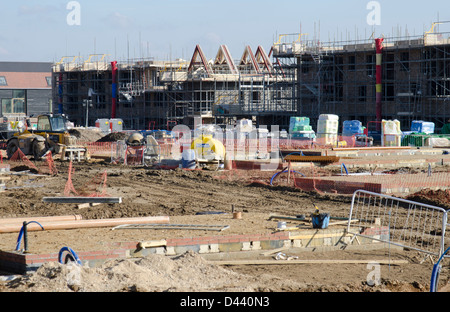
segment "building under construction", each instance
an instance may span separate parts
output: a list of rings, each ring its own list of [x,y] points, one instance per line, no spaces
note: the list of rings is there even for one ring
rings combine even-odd
[[[310,118],[314,125],[320,114],[336,114],[342,120],[360,120],[364,125],[384,119],[399,119],[402,129],[408,131],[412,120],[424,120],[436,123],[436,129],[440,129],[450,117],[450,46],[449,33],[434,32],[434,27],[422,36],[412,37],[371,38],[366,40],[323,42],[305,39],[302,34],[281,35],[267,53],[260,45],[254,52],[249,46],[245,47],[240,60],[234,60],[225,44],[220,46],[214,58],[207,58],[198,44],[195,48],[191,60],[159,61],[151,59],[135,60],[123,63],[112,62],[104,55],[91,55],[86,61],[79,58],[64,58],[53,66],[53,100],[55,112],[64,112],[78,125],[94,125],[95,120],[102,118],[122,118],[127,129],[164,129],[172,127],[176,124],[193,125],[195,117],[201,117],[203,122],[223,125],[232,124],[240,118],[252,119],[255,125],[278,125],[282,128],[288,129],[290,116],[305,116]]]

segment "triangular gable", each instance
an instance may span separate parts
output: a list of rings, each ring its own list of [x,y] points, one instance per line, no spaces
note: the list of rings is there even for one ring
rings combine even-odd
[[[225,45],[221,45],[214,61],[214,65],[217,69],[219,66],[221,70],[225,64],[231,74],[238,74],[238,70],[232,58],[227,46]]]
[[[260,69],[264,69],[270,74],[272,74],[273,70],[273,66],[269,58],[265,52],[262,46],[258,46],[257,50],[255,54],[255,58],[257,63],[258,64]]]
[[[279,68],[282,74],[284,78],[285,76],[286,78],[285,72],[284,72],[281,64],[278,58],[275,57],[275,64],[279,65],[277,66],[278,70]],[[273,53],[273,46],[272,46],[268,56],[270,58]],[[274,70],[275,72],[275,68],[273,68]]]
[[[247,70],[250,68],[254,70],[256,73],[260,73],[260,70],[258,64],[254,55],[250,47],[251,46],[246,46],[246,47],[243,54],[241,58],[239,67],[242,69]]]
[[[198,44],[196,47],[189,66],[188,68],[188,72],[192,72],[192,71],[203,67],[206,72],[210,75],[212,73],[208,63],[202,50],[200,46]]]

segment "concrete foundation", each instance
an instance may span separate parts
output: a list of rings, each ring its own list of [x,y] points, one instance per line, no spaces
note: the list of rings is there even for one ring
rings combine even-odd
[[[352,194],[358,190],[365,190],[381,194],[396,195],[406,195],[420,191],[425,188],[433,190],[443,190],[450,189],[450,172],[437,172],[439,173],[395,174],[383,174],[373,175],[369,174],[359,175],[348,175],[328,177],[301,178],[295,177],[295,186],[305,191],[316,191],[328,193],[347,194]]]
[[[299,251],[310,251],[316,249],[344,248],[350,245],[356,246],[351,240],[352,236],[347,234],[344,227],[340,228],[314,229],[292,232],[282,231],[269,234],[237,235],[184,238],[177,238],[155,241],[119,243],[111,243],[108,250],[104,250],[76,252],[83,264],[92,267],[97,267],[108,260],[144,257],[151,254],[158,254],[168,256],[176,256],[191,251],[204,255],[217,257],[244,252],[256,253],[260,254],[264,252],[269,254],[274,253],[281,249],[285,250],[292,249]],[[58,252],[47,254],[35,254],[16,252],[0,251],[0,271],[18,274],[23,274],[37,270],[42,265],[47,262],[58,262]],[[358,238],[357,247],[380,246],[381,242],[368,238]],[[141,246],[152,246],[147,249]],[[377,234],[375,238],[379,238],[379,230]]]

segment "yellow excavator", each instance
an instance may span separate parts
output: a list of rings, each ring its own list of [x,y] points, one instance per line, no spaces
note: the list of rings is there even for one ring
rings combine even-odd
[[[35,160],[40,160],[51,151],[53,155],[62,154],[62,158],[65,159],[65,154],[69,153],[77,155],[78,159],[89,159],[89,153],[85,147],[76,145],[76,137],[70,135],[67,125],[68,120],[64,115],[56,114],[42,114],[37,117],[37,122],[36,129],[31,129],[31,125],[28,120],[21,126],[16,134],[7,141],[7,156],[9,160],[16,152],[19,148],[26,155],[32,155]]]

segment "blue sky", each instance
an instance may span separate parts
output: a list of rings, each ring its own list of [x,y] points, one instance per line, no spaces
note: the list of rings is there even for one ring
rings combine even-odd
[[[214,58],[221,43],[228,46],[234,59],[240,59],[246,45],[250,45],[254,51],[260,44],[268,53],[272,44],[280,34],[307,33],[309,39],[320,37],[321,41],[355,39],[367,39],[374,31],[376,36],[385,35],[421,35],[430,28],[433,21],[450,21],[450,1],[443,0],[378,1],[380,6],[381,25],[369,26],[366,18],[372,11],[367,9],[368,0],[319,0],[313,1],[269,0],[190,0],[140,1],[134,0],[120,1],[78,0],[80,7],[80,25],[68,25],[67,16],[75,11],[66,8],[70,0],[17,0],[0,3],[0,24],[3,31],[0,35],[0,61],[57,61],[64,56],[81,56],[86,59],[90,54],[108,54],[110,60],[124,60],[131,58],[151,57],[162,60],[173,60],[177,58],[190,59],[198,43],[208,58]],[[450,23],[440,27],[440,31],[450,31]]]

